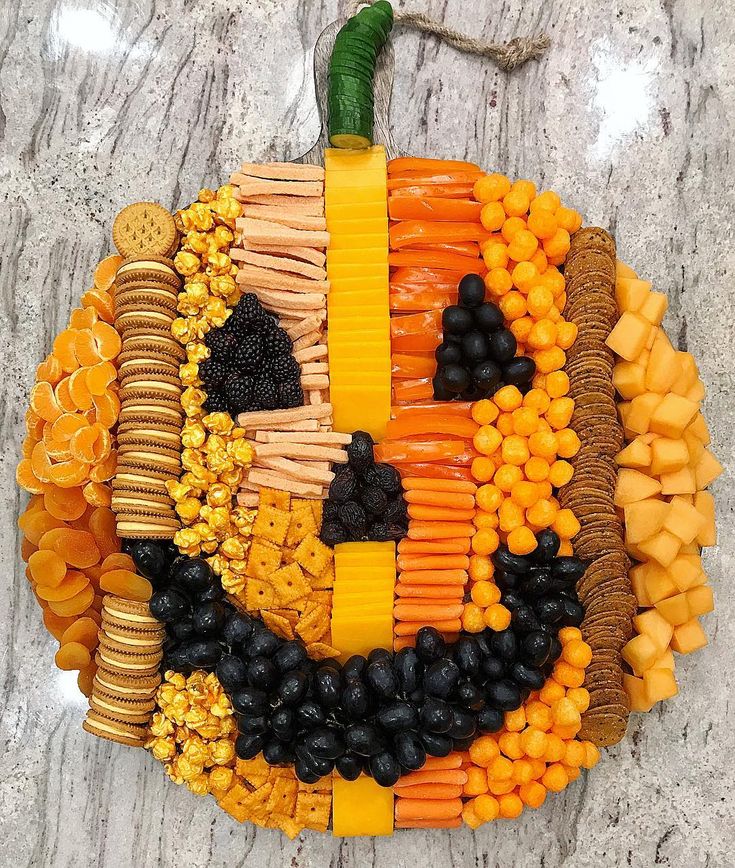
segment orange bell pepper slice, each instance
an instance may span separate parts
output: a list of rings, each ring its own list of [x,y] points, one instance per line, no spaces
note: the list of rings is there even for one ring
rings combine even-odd
[[[476,273],[482,276],[487,270],[482,259],[465,256],[453,253],[431,250],[402,250],[389,253],[388,258],[389,265],[398,267],[403,266],[411,266],[435,268],[459,272],[460,279],[467,274]]]
[[[434,197],[452,199],[468,199],[473,195],[474,183],[418,184],[416,179],[412,179],[413,186],[406,186],[393,189],[391,193],[391,197],[411,197],[409,198]]]
[[[392,363],[391,371],[392,377],[403,379],[413,379],[430,378],[434,376],[436,369],[436,362],[432,354],[422,355],[397,353],[392,355],[391,363]]]
[[[405,172],[437,172],[441,171],[450,172],[472,171],[482,172],[481,167],[471,162],[433,158],[423,158],[408,156],[391,159],[387,164],[387,171],[389,175]]]
[[[479,221],[482,204],[468,199],[450,199],[432,196],[418,197],[390,196],[388,203],[388,212],[391,219],[396,220],[464,221]]]
[[[477,242],[486,240],[489,234],[479,222],[442,222],[415,220],[407,220],[392,224],[389,230],[390,249],[396,250],[421,244],[439,245],[457,242]]]
[[[472,171],[470,172],[460,172],[427,174],[422,172],[409,172],[389,175],[387,182],[387,188],[389,192],[421,185],[434,186],[463,185],[472,185],[484,174],[480,171]]]
[[[446,415],[438,413],[428,413],[424,415],[404,416],[394,420],[389,420],[386,427],[386,439],[391,440],[419,434],[428,435],[453,435],[465,439],[471,440],[480,426],[472,419],[450,414]]]

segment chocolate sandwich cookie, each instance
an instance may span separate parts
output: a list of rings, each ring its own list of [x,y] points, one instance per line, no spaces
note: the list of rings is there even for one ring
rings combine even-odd
[[[120,744],[136,747],[142,747],[147,739],[148,735],[148,729],[145,725],[124,722],[116,720],[106,714],[102,714],[98,711],[89,709],[85,720],[82,725],[84,730],[92,734]]]

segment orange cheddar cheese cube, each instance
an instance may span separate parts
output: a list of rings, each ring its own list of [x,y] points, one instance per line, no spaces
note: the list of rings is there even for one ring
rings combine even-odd
[[[658,650],[657,657],[664,653],[670,644],[673,633],[673,626],[654,608],[645,611],[634,617],[633,622],[636,629],[641,635],[646,635]]]
[[[713,495],[709,492],[705,491],[698,491],[695,495],[694,503],[695,507],[702,517],[704,521],[702,527],[698,532],[696,538],[696,542],[701,546],[711,546],[716,544],[717,539],[715,519],[715,507]]]
[[[650,444],[645,443],[642,438],[646,435],[642,435],[633,440],[617,454],[615,461],[619,466],[640,469],[649,468],[652,460],[652,452]]]
[[[692,617],[697,617],[708,613],[714,611],[714,600],[712,588],[707,584],[689,589],[685,594],[690,612]]]
[[[686,393],[686,398],[691,401],[700,402],[704,399],[706,392],[704,384],[701,380],[698,380]]]
[[[630,705],[631,712],[647,712],[651,710],[653,703],[649,702],[643,678],[627,674],[623,674],[623,685],[629,699]]]
[[[638,312],[643,317],[652,325],[659,326],[661,323],[668,307],[668,299],[666,295],[656,292],[650,292],[641,305]]]
[[[671,643],[671,648],[678,653],[686,654],[691,653],[704,647],[708,644],[707,638],[697,618],[692,619],[681,625],[674,628]]]
[[[675,439],[664,437],[657,437],[651,444],[651,460],[650,471],[653,476],[678,471],[689,463],[689,453],[686,443],[683,439]]]
[[[683,544],[691,543],[704,526],[706,520],[695,506],[686,502],[683,497],[675,496],[671,501],[663,523],[663,528],[678,537]]]
[[[668,392],[654,409],[650,418],[650,430],[666,437],[676,439],[681,437],[685,429],[691,422],[699,410],[698,403],[670,392]]]
[[[650,498],[625,505],[624,510],[624,519],[626,538],[631,543],[639,543],[657,534],[662,528],[670,508],[668,503],[657,498]]]
[[[708,487],[723,471],[723,467],[714,455],[706,448],[703,454],[694,469],[694,474],[696,486],[696,490],[702,490]]]
[[[676,594],[660,601],[654,604],[656,609],[672,626],[678,626],[684,623],[691,618],[693,614],[690,610],[687,593]]]
[[[642,365],[635,362],[621,361],[616,364],[613,371],[613,384],[618,392],[625,400],[629,400],[642,393],[646,390],[646,369]]]
[[[663,655],[656,660],[652,668],[657,669],[669,669],[674,672],[675,668],[675,659],[670,647]]]
[[[705,448],[704,444],[688,429],[683,433],[683,439],[686,445],[689,458],[688,464],[696,465],[704,453]]]
[[[661,486],[658,481],[634,469],[628,468],[622,468],[618,474],[614,498],[614,505],[621,507],[657,495],[661,490]]]
[[[653,537],[638,544],[639,549],[649,557],[656,561],[664,567],[668,567],[675,559],[679,552],[681,545],[680,539],[668,531],[662,530]]]
[[[629,311],[624,311],[620,318],[608,336],[606,343],[611,350],[627,361],[634,361],[645,348],[650,332],[651,327],[648,320],[636,313]]]
[[[637,278],[638,276],[632,267],[618,259],[616,261],[616,280],[620,278]]]
[[[673,671],[669,669],[660,669],[652,668],[643,673],[643,680],[647,699],[653,704],[673,697],[678,694],[678,688],[675,676]]]
[[[651,667],[662,651],[649,635],[641,634],[634,637],[626,643],[622,651],[622,657],[636,675],[640,676],[649,668]]]

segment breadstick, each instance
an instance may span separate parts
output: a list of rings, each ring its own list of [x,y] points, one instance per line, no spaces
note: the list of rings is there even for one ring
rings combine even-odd
[[[328,372],[328,365],[323,362],[317,362],[315,361],[302,364],[301,371],[302,376],[312,375],[327,374]]]
[[[310,405],[317,405],[323,403],[322,392],[321,390],[312,390],[308,392],[308,401]]]
[[[239,218],[236,222],[237,228],[243,231],[243,237],[261,244],[270,242],[275,244],[325,248],[329,245],[329,232],[306,231],[291,229],[270,221],[260,220],[249,218]]]
[[[238,505],[251,508],[257,508],[259,504],[259,496],[258,491],[255,490],[246,492],[242,491],[237,493],[237,499]]]
[[[242,217],[248,217],[267,220],[287,226],[294,229],[320,231],[326,231],[326,219],[321,216],[306,215],[278,206],[268,206],[245,203],[241,211]]]
[[[276,195],[270,194],[246,196],[242,195],[238,190],[236,194],[238,201],[271,206],[278,206],[282,205],[300,213],[307,214],[314,216],[323,216],[325,209],[325,202],[323,196],[309,197],[299,197],[287,195]]]
[[[301,350],[293,354],[296,361],[302,364],[324,358],[326,358],[328,354],[327,346],[323,344],[318,344],[311,347]]]
[[[292,308],[296,310],[319,310],[325,306],[325,296],[319,292],[290,292],[286,290],[269,289],[262,286],[247,286],[246,288],[255,293],[264,304],[273,304],[286,309]],[[320,282],[314,281],[315,288]],[[240,282],[240,274],[238,273],[238,282]]]
[[[302,389],[306,391],[313,390],[320,390],[329,387],[329,377],[322,374],[301,376],[301,383]]]
[[[291,443],[256,443],[255,447],[256,457],[284,457],[305,460],[325,460],[337,463],[346,463],[348,459],[345,450],[309,444]],[[312,405],[309,409],[316,412],[329,405]]]
[[[319,197],[323,195],[324,187],[322,181],[284,181],[265,179],[245,174],[237,173],[240,193],[245,196],[260,195],[288,195],[304,197]]]
[[[278,257],[237,248],[233,248],[230,253],[231,259],[251,265],[271,269],[282,272],[296,273],[313,280],[323,281],[327,279],[326,270],[317,266],[286,257]]]
[[[277,428],[279,423],[292,423],[300,420],[315,419],[323,419],[332,415],[332,404],[325,404],[318,407],[301,406],[291,409],[259,411],[252,411],[239,414],[238,419],[238,424],[247,430],[256,430],[262,427]]]
[[[324,181],[325,171],[323,167],[318,165],[283,162],[273,162],[262,164],[244,162],[241,166],[242,173],[260,178],[269,179],[305,181]],[[229,183],[236,184],[240,183],[232,177]]]
[[[304,432],[309,433],[314,433],[320,431],[320,425],[318,420],[314,419],[306,419],[288,423],[278,423],[272,424],[260,423],[259,428],[267,431],[268,430],[276,429],[280,431],[292,433]],[[248,428],[246,434],[255,436],[258,432],[253,428]]]
[[[321,317],[314,315],[302,321],[299,325],[287,330],[288,336],[294,341],[319,327],[321,323]]]
[[[252,483],[264,487],[268,487],[286,491],[306,497],[313,497],[322,498],[324,489],[320,485],[300,482],[281,475],[272,471],[257,469],[251,469],[248,476],[248,480]]]
[[[295,293],[311,294],[316,292],[327,294],[330,288],[329,280],[316,280],[299,277],[269,268],[263,268],[242,262],[238,267],[236,279],[237,283],[277,290],[285,290]]]
[[[308,348],[318,343],[322,334],[321,330],[317,329],[310,332],[302,336],[293,342],[293,351],[297,352],[303,349]]]
[[[257,466],[264,467],[268,469],[285,473],[286,475],[299,481],[310,482],[318,482],[324,484],[330,484],[335,475],[332,471],[322,469],[311,466],[309,462],[304,463],[296,462],[286,458],[256,458]]]
[[[302,443],[318,445],[348,445],[352,440],[352,435],[335,432],[293,432],[271,431],[257,431],[255,438],[258,443],[272,443],[281,442]]]

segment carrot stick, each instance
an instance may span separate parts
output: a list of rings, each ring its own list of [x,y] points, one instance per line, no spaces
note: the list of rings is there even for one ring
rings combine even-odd
[[[411,539],[422,540],[430,539],[453,538],[460,536],[466,536],[470,537],[474,535],[475,529],[471,523],[436,521],[414,521],[409,523],[409,527],[407,535]],[[383,461],[386,459],[378,458],[376,453],[376,461]]]
[[[427,756],[425,764],[419,771],[443,770],[452,769],[458,769],[462,761],[462,752],[454,751],[444,757],[435,757]],[[414,775],[414,772],[409,773]]]
[[[408,475],[418,479],[420,475],[427,480],[446,479],[467,482],[472,482],[473,478],[470,466],[462,466],[425,463],[410,463],[400,464],[397,468],[402,475]]]
[[[461,761],[461,757],[460,760],[453,759],[451,765],[435,766],[429,768],[425,767],[402,776],[394,786],[397,791],[412,786],[435,783],[462,786],[467,783],[468,777],[467,773],[459,768]],[[448,760],[451,755],[443,759]]]
[[[391,373],[393,377],[410,378],[420,378],[433,377],[436,372],[436,360],[430,355],[423,356],[412,354],[406,354],[394,353],[391,359]]]
[[[394,634],[397,636],[415,636],[421,628],[428,625],[426,621],[419,621],[417,622],[397,622],[394,627]],[[462,625],[460,618],[454,619],[432,621],[430,625],[440,632],[457,633],[461,630]]]
[[[459,480],[445,479],[428,479],[420,477],[408,477],[403,477],[402,484],[404,492],[447,492],[469,494],[474,495],[477,490],[476,484]],[[415,499],[408,502],[422,502],[426,503],[431,501],[420,501]],[[407,500],[409,500],[408,496],[404,495]]]
[[[439,171],[482,171],[480,166],[470,162],[455,160],[448,160],[437,158],[423,158],[409,156],[394,158],[388,161],[387,166],[388,175],[411,171],[422,171],[426,172]]]
[[[420,434],[445,435],[453,435],[467,439],[473,439],[480,426],[472,419],[453,414],[444,415],[439,412],[435,412],[424,415],[411,415],[389,420],[386,427],[386,439],[398,439],[402,437]],[[427,375],[432,377],[436,371],[436,362],[434,362],[434,370]]]
[[[479,222],[446,222],[407,220],[393,224],[389,230],[389,241],[391,250],[399,250],[405,247],[412,247],[418,243],[436,245],[447,244],[453,242],[477,242],[486,240],[489,234]]]
[[[425,250],[427,251],[406,251],[390,252],[388,256],[389,266],[425,266],[453,270],[461,272],[462,276],[473,273],[484,275],[487,269],[481,259],[437,251]]]
[[[461,797],[462,793],[462,787],[448,784],[426,783],[402,788],[398,798],[421,799],[453,799]]]
[[[433,397],[434,389],[432,379],[429,375],[420,379],[400,380],[392,384],[393,394],[394,401],[404,401],[425,400]]]
[[[434,819],[430,820],[404,820],[396,821],[394,825],[395,829],[454,829],[462,827],[462,820],[461,816],[441,820]]]
[[[431,569],[427,570],[407,570],[402,572],[400,576],[400,581],[406,585],[456,585],[463,586],[468,580],[468,575],[465,570],[457,569]]]
[[[432,605],[432,601],[427,601],[417,602],[401,602],[394,606],[393,614],[396,620],[408,622],[424,620],[428,621],[441,620],[461,617],[464,610],[462,602],[450,606],[439,605]]]
[[[444,820],[454,818],[461,815],[463,804],[462,799],[440,800],[399,798],[395,804],[395,816],[397,820]]]
[[[465,570],[469,568],[469,558],[465,555],[421,555],[399,554],[397,560],[397,566],[399,570],[444,569],[456,569]]]
[[[388,209],[389,217],[394,220],[409,220],[413,219],[443,221],[471,221],[480,219],[481,204],[470,200],[438,198],[433,196],[419,197],[397,197],[391,196],[388,201]]]
[[[431,329],[423,333],[403,335],[391,339],[391,350],[398,352],[434,352],[441,341],[441,333],[439,329]],[[432,394],[424,396],[418,400],[424,401],[433,399],[433,389]]]
[[[441,521],[472,521],[477,513],[475,509],[466,509],[462,510],[421,504],[408,504],[408,514],[410,518],[418,520]]]
[[[447,306],[457,304],[458,295],[456,291],[450,291],[439,293],[431,291],[426,293],[407,292],[391,292],[389,296],[389,308],[392,313],[403,313],[418,312],[439,309],[443,310]]]
[[[447,487],[439,489],[415,488],[404,485],[404,498],[407,503],[435,506],[441,506],[452,509],[465,509],[474,508],[475,504],[474,493],[464,492]]]
[[[460,538],[445,538],[440,541],[424,540],[414,540],[403,538],[398,544],[398,552],[404,554],[467,554],[470,549],[470,543],[469,538],[458,537]]]
[[[441,616],[443,618],[449,617],[446,611],[447,607],[461,606],[464,610],[463,598],[463,594],[458,595],[442,597],[402,597],[395,601],[397,604],[406,605],[414,605],[417,607],[422,607],[422,615],[419,617],[400,617],[394,612],[394,616],[398,621],[410,620],[421,620],[425,617],[428,621],[428,616],[423,613],[426,607],[431,605],[440,607],[444,610]],[[461,590],[465,590],[460,586],[455,586]]]
[[[459,584],[453,585],[419,585],[404,584],[399,581],[394,588],[395,595],[401,598],[410,600],[428,598],[433,602],[437,600],[452,602],[462,598],[464,594],[464,586]]]
[[[448,414],[461,416],[466,418],[470,417],[472,404],[469,402],[451,402],[429,401],[409,407],[391,407],[391,418],[396,419],[403,417],[423,416],[429,413],[437,412],[446,415]]]
[[[374,453],[376,462],[394,463],[411,462],[415,460],[432,461],[443,461],[462,456],[466,451],[464,443],[458,440],[441,440],[422,442],[411,442],[399,440],[384,441],[375,446]],[[461,534],[452,534],[453,537]]]
[[[428,312],[391,318],[390,329],[391,339],[405,335],[415,335],[420,334],[429,329],[433,330],[441,328],[441,311],[432,311]]]

